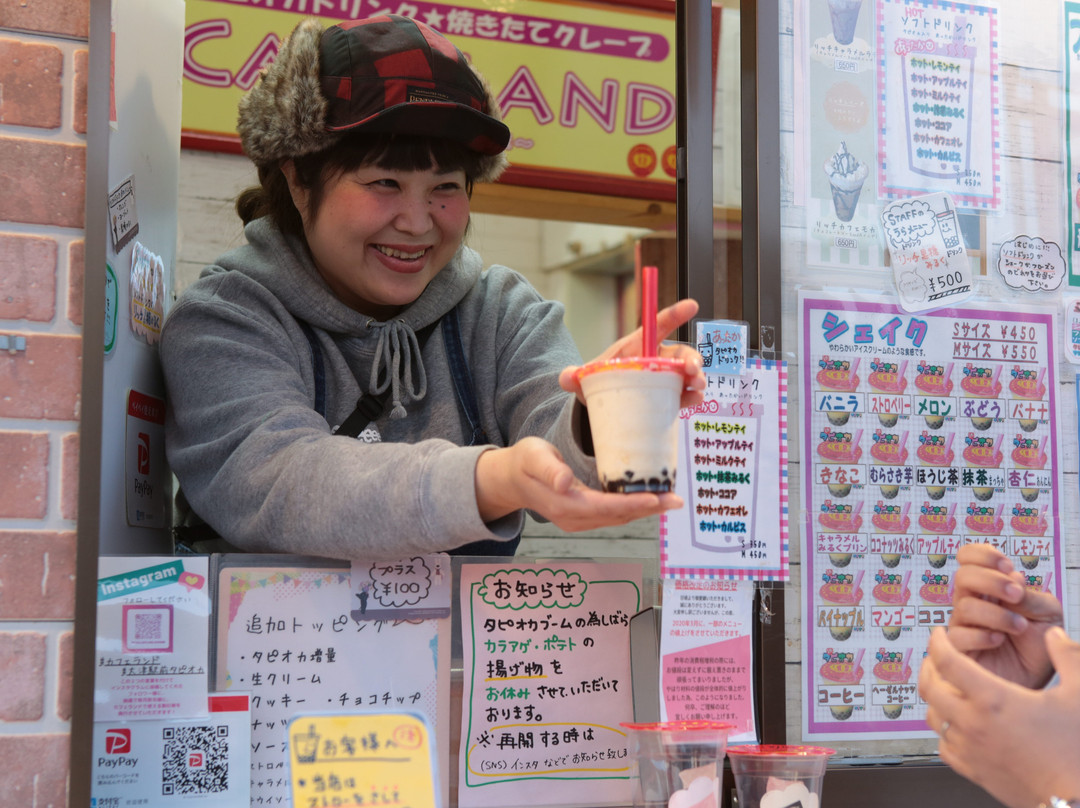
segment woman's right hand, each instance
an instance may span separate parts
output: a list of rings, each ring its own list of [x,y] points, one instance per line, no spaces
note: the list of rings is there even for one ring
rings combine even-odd
[[[589,487],[576,478],[555,447],[541,438],[527,437],[509,447],[491,449],[481,454],[476,467],[476,497],[481,518],[487,523],[520,509],[533,511],[564,531],[574,532],[624,524],[682,506],[683,499],[674,493],[606,493]]]
[[[1030,687],[1043,687],[1053,674],[1053,667],[1046,651],[1045,634],[1050,627],[1063,625],[1062,605],[1053,594],[1031,589],[1024,584],[1023,576],[1006,556],[990,545],[973,543],[963,546],[957,554],[959,566],[954,578],[953,610],[949,626],[949,637],[954,647],[966,653],[988,670],[1016,683]]]

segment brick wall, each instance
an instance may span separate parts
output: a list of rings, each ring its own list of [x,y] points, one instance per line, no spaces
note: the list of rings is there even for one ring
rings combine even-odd
[[[25,338],[25,350],[0,353],[0,793],[0,805],[65,806],[67,802],[75,561],[83,268],[88,0],[0,0],[0,336]]]

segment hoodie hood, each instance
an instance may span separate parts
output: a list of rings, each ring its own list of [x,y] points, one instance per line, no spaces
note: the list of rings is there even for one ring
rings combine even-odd
[[[249,223],[244,230],[248,244],[222,255],[217,265],[204,269],[203,276],[224,272],[239,272],[265,288],[293,317],[329,334],[338,342],[354,343],[358,351],[372,354],[370,369],[357,377],[363,390],[370,395],[389,393],[392,419],[405,418],[409,405],[423,400],[427,392],[426,372],[416,332],[437,321],[460,302],[479,280],[482,264],[479,254],[463,245],[447,265],[436,275],[417,299],[390,321],[381,321],[352,309],[335,296],[318,272],[301,238],[280,233],[266,217]]]

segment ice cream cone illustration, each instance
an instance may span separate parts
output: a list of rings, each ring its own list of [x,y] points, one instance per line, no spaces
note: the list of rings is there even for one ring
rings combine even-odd
[[[824,170],[830,181],[835,212],[838,219],[845,222],[851,221],[854,215],[862,188],[869,174],[869,168],[866,163],[860,161],[847,151],[846,142],[841,141],[839,150],[824,162]]]
[[[850,44],[853,40],[862,3],[862,0],[828,0],[833,35],[838,44],[845,45]]]

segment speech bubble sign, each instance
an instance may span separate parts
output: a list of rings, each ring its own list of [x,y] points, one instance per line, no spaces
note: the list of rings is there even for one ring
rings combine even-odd
[[[935,232],[935,213],[929,204],[919,200],[891,204],[881,213],[881,220],[891,249],[912,247]]]
[[[999,252],[997,268],[1006,284],[1013,288],[1031,291],[1050,291],[1058,288],[1064,279],[1066,271],[1066,262],[1058,244],[1046,241],[1039,237],[1021,235],[1002,244]]]
[[[373,600],[384,608],[399,608],[417,604],[427,596],[431,588],[432,572],[422,557],[415,557],[406,561],[372,565],[371,570],[372,585],[370,594]]]
[[[189,571],[185,571],[179,578],[178,583],[189,591],[198,590],[202,589],[205,583],[205,577],[199,574]]]

